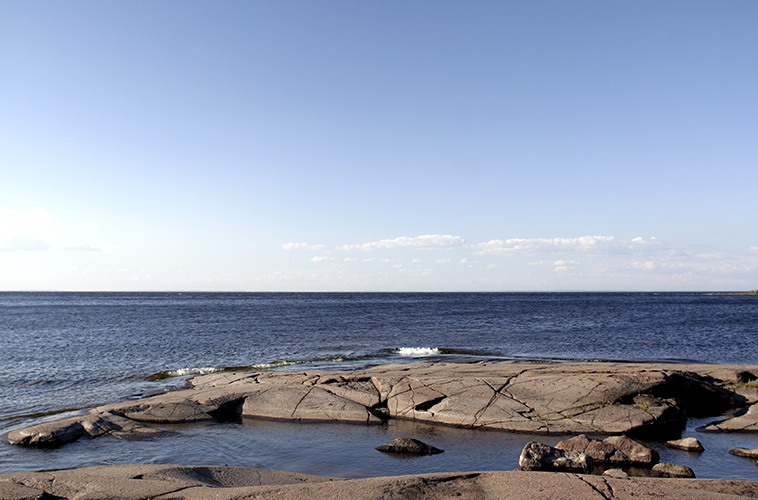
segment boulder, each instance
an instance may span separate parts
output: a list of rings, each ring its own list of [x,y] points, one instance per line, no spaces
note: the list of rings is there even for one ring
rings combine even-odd
[[[427,455],[443,453],[444,451],[418,440],[411,438],[396,438],[376,448],[378,450],[386,453],[410,455]]]
[[[695,452],[703,452],[704,448],[697,438],[689,437],[684,439],[674,440],[668,441],[665,443],[667,447],[686,451]]]
[[[521,470],[526,470],[577,471],[586,473],[590,472],[592,465],[592,459],[585,454],[571,451],[567,451],[556,448],[537,442],[532,441],[527,443],[523,449],[519,458],[519,466]]]
[[[754,459],[758,459],[758,448],[747,449],[745,448],[735,448],[729,451],[731,455],[748,458]]]
[[[653,477],[672,478],[695,478],[694,470],[684,465],[662,462],[657,464],[653,467],[651,472]]]
[[[602,440],[592,439],[583,434],[561,441],[555,447],[559,449],[584,454],[590,457],[595,464],[606,464],[640,466],[649,467],[658,462],[658,456],[657,452],[625,436],[613,436]]]

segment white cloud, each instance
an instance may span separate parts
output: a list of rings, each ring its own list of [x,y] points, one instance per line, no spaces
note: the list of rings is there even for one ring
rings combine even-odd
[[[620,240],[612,236],[589,235],[569,238],[558,237],[546,238],[516,238],[491,240],[474,245],[477,249],[476,253],[480,255],[493,254],[507,254],[524,253],[529,254],[571,252],[600,253],[632,253],[644,249],[659,248],[660,244],[657,239],[638,237],[628,241]]]
[[[755,252],[758,253],[758,246],[753,246],[749,248],[750,253],[751,252]]]
[[[443,259],[438,259],[434,261],[435,264],[439,264],[450,263],[452,259],[446,258]]]
[[[465,242],[460,236],[450,235],[435,235],[422,235],[411,237],[404,236],[358,244],[347,244],[338,247],[338,250],[351,251],[355,250],[368,251],[378,249],[415,248],[440,248],[462,246]]]
[[[329,260],[329,257],[325,256],[315,256],[310,259],[311,262],[323,262]]]
[[[657,268],[658,267],[656,263],[652,261],[648,260],[644,261],[635,261],[631,264],[633,268],[641,270],[653,270]]]
[[[282,243],[282,248],[287,251],[298,250],[317,250],[324,249],[326,245],[315,244],[311,244],[304,242],[288,242],[283,244]]]

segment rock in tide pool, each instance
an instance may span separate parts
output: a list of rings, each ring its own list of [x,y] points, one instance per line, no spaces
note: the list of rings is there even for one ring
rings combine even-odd
[[[686,466],[678,464],[666,463],[665,462],[654,465],[652,469],[652,477],[673,478],[695,478],[694,470]]]
[[[731,455],[748,458],[754,459],[758,459],[758,448],[747,449],[745,448],[735,448],[729,451]]]
[[[592,439],[583,434],[561,441],[555,447],[568,452],[582,453],[590,457],[595,464],[603,464],[626,465],[650,467],[659,461],[658,452],[624,436],[614,436],[601,440]]]
[[[704,448],[700,442],[696,438],[690,437],[677,440],[668,441],[664,444],[670,448],[678,449],[686,451],[695,452],[703,452]]]
[[[604,471],[602,475],[606,477],[621,478],[628,478],[629,476],[624,470],[616,468],[612,469],[608,469]]]
[[[588,473],[592,465],[592,459],[585,454],[571,451],[567,451],[556,448],[537,442],[532,441],[526,444],[521,453],[519,460],[519,465],[520,469],[529,471],[540,470],[567,471],[578,471]]]
[[[378,450],[386,453],[410,455],[427,455],[443,453],[444,451],[418,440],[411,438],[397,438],[376,448]]]

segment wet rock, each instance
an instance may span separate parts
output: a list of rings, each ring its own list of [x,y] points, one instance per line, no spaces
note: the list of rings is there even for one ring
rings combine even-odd
[[[616,468],[612,468],[614,469],[608,469],[604,471],[602,475],[606,477],[621,478],[628,478],[629,476],[624,470]]]
[[[585,454],[572,451],[567,451],[549,446],[541,443],[532,441],[526,444],[521,453],[519,460],[519,468],[525,470],[578,471],[588,473],[591,469],[592,463],[592,459]]]
[[[695,478],[694,471],[690,468],[683,465],[664,462],[654,465],[651,472],[653,477],[672,478]]]
[[[378,450],[386,453],[412,455],[427,455],[443,453],[444,451],[418,440],[411,438],[396,438],[376,448]]]
[[[748,458],[754,459],[758,459],[758,448],[747,449],[745,448],[735,448],[729,451],[731,455]]]
[[[625,436],[614,436],[601,440],[592,439],[582,434],[559,442],[555,447],[562,450],[585,454],[590,457],[595,464],[605,464],[628,465],[649,467],[658,462],[659,457],[657,452]]]
[[[674,440],[668,441],[665,443],[667,447],[686,451],[695,452],[703,452],[704,448],[697,438],[689,437],[684,439]]]

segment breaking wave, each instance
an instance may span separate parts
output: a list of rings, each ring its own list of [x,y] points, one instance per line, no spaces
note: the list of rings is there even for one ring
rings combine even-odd
[[[439,348],[435,347],[401,347],[397,349],[396,348],[395,353],[401,356],[409,356],[413,357],[438,355],[442,353]]]
[[[321,365],[342,364],[349,368],[359,368],[373,362],[391,362],[392,358],[420,358],[434,356],[472,356],[477,357],[492,356],[492,353],[464,349],[437,347],[399,347],[397,348],[389,348],[363,355],[337,355],[308,359],[283,359],[247,365],[209,367],[189,367],[163,371],[152,374],[144,378],[150,381],[158,381],[171,378],[193,376],[225,372],[274,370],[291,366],[304,365],[312,365],[318,369]]]

